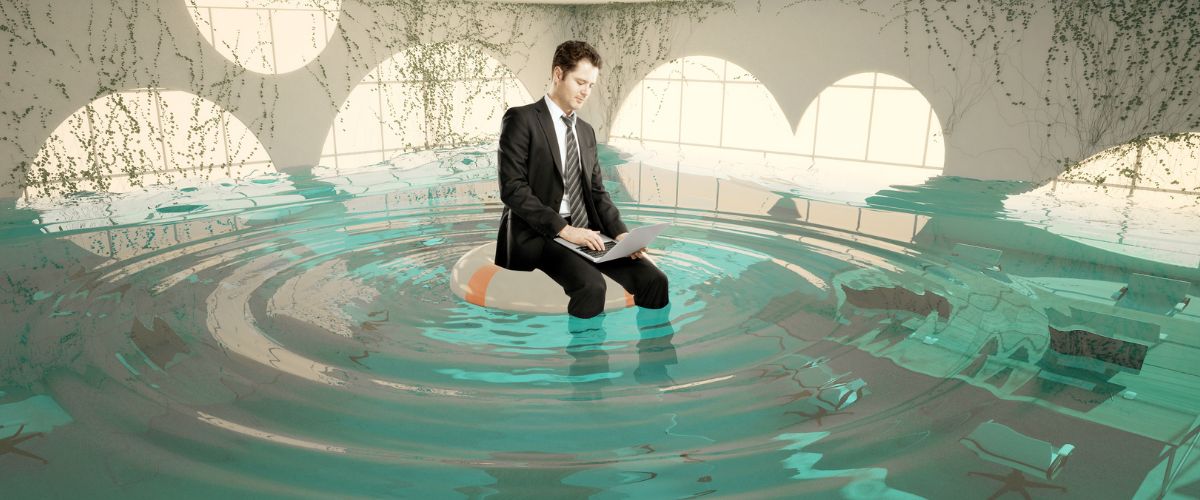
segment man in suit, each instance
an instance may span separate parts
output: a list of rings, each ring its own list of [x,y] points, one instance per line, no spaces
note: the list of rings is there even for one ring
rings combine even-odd
[[[528,271],[540,269],[562,286],[569,297],[568,314],[578,318],[589,318],[602,313],[607,285],[602,275],[607,275],[633,295],[635,304],[644,309],[663,310],[668,304],[668,283],[665,274],[653,264],[642,249],[626,258],[595,264],[552,240],[556,237],[597,250],[603,249],[600,233],[619,241],[627,235],[627,229],[603,185],[594,130],[587,122],[577,118],[577,112],[586,102],[599,75],[601,60],[599,55],[587,42],[569,41],[557,46],[552,63],[553,88],[543,99],[527,105],[510,108],[503,116],[498,155],[499,184],[504,207],[499,226],[495,263],[506,269]]]

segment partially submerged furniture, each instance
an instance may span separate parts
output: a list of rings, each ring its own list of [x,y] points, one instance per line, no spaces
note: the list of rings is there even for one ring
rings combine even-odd
[[[1132,273],[1127,286],[1120,289],[1114,296],[1115,306],[1146,312],[1172,316],[1186,308],[1190,301],[1187,294],[1191,286],[1191,282],[1136,273]]]
[[[956,243],[950,253],[951,259],[966,266],[984,270],[1003,271],[999,261],[1003,253],[1001,250],[961,243]]]
[[[1140,372],[1147,350],[1159,341],[1160,325],[1103,313],[1082,310],[1070,307],[1071,315],[1066,316],[1053,309],[1048,311],[1050,342],[1050,351],[1058,354],[1061,361],[1076,367],[1095,370],[1110,368],[1135,373]]]
[[[1049,481],[1053,480],[1065,465],[1074,448],[1070,443],[1056,448],[1049,443],[1020,433],[1002,424],[990,420],[981,424],[960,442],[982,459],[1012,469],[1009,474],[996,474],[971,471],[967,475],[990,478],[1002,482],[1002,487],[989,498],[996,498],[1007,492],[1014,492],[1030,498],[1027,488],[1055,489],[1066,492],[1065,487],[1043,482],[1032,481],[1026,478],[1026,474]]]
[[[1139,373],[1150,348],[1159,342],[1159,325],[1105,313],[1082,310],[1071,307],[1069,316],[1054,309],[1047,310],[1049,341],[1048,348],[1039,363],[1043,369],[1039,376],[1046,379],[1094,391],[1099,386],[1112,386],[1107,381],[1119,372]]]
[[[973,271],[977,271],[987,276],[1002,282],[1010,282],[1009,278],[1003,274],[1000,260],[1003,253],[1002,250],[962,243],[956,243],[951,249],[947,260],[959,267]],[[955,266],[945,266],[930,264],[922,265],[922,269],[939,278],[943,279],[960,286],[967,286],[961,273],[954,270]]]

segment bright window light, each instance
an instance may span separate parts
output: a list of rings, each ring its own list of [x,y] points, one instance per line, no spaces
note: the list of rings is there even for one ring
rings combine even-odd
[[[121,193],[159,184],[200,182],[205,179],[238,179],[257,174],[275,171],[265,150],[254,135],[241,121],[212,102],[183,91],[148,88],[113,93],[96,100],[73,113],[56,128],[38,152],[27,176],[26,198],[56,197],[65,192],[79,191]]]
[[[404,152],[487,143],[499,137],[501,116],[508,107],[530,103],[532,98],[512,72],[495,59],[476,49],[448,43],[447,45],[414,47],[389,58],[374,69],[351,92],[339,111],[322,149],[322,165],[336,169],[354,168],[383,162]]]
[[[1010,217],[1084,244],[1161,262],[1192,267],[1200,266],[1200,248],[1195,245],[1195,222],[1200,216],[1200,146],[1200,134],[1192,134],[1173,140],[1157,137],[1151,138],[1143,144],[1125,144],[1100,152],[1037,189],[1007,198],[1004,205]]]
[[[283,1],[261,0],[185,0],[190,15],[201,35],[213,45],[219,53],[231,61],[252,71],[265,74],[276,74],[290,72],[305,66],[319,55],[332,37],[336,27],[342,0],[297,0]]]
[[[894,184],[919,184],[942,172],[944,152],[941,127],[929,103],[921,93],[899,78],[879,73],[865,73],[848,76],[825,89],[810,105],[796,126],[791,125],[768,88],[746,70],[727,60],[704,56],[689,56],[663,64],[649,73],[625,99],[613,123],[609,144],[672,167],[717,176],[739,177],[792,186],[848,201],[861,201],[878,190]]]

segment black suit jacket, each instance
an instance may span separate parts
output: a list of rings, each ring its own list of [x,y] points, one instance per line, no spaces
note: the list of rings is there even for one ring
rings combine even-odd
[[[558,212],[563,196],[563,168],[553,122],[559,117],[551,117],[544,98],[533,103],[508,109],[503,117],[499,141],[498,162],[500,196],[505,206],[500,221],[494,263],[506,269],[526,271],[533,270],[545,244],[556,244],[552,240],[568,224]],[[575,128],[581,156],[584,205],[588,215],[590,228],[611,237],[628,231],[604,187],[598,160],[595,132],[587,122],[577,118]]]

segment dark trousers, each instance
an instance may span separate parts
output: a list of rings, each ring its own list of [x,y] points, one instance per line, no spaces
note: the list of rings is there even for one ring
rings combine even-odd
[[[551,241],[544,244],[542,254],[536,267],[544,272],[561,286],[569,297],[568,313],[579,318],[589,318],[600,314],[604,308],[606,285],[603,275],[607,275],[633,295],[635,304],[643,308],[660,309],[668,305],[668,281],[666,275],[653,264],[644,258],[640,259],[621,258],[598,264],[593,263],[563,246]]]

